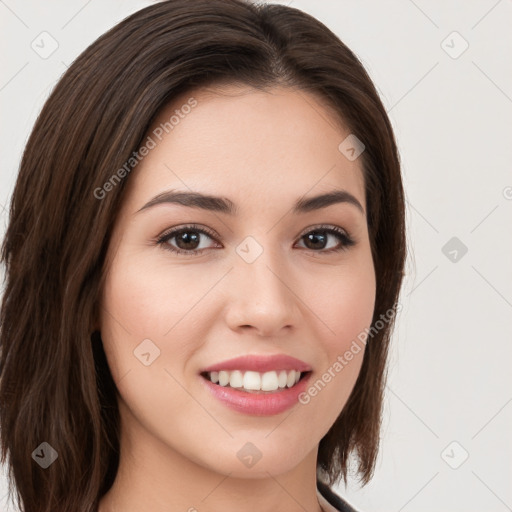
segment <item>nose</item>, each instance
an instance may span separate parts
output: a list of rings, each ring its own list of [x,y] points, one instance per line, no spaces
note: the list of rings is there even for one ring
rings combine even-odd
[[[249,263],[237,255],[234,261],[235,268],[230,272],[229,287],[226,321],[229,327],[234,331],[241,332],[245,330],[253,330],[262,337],[271,337],[283,335],[289,330],[297,327],[300,313],[300,299],[298,295],[298,290],[290,269],[286,267],[285,263],[272,255],[270,250],[265,250],[254,262]]]

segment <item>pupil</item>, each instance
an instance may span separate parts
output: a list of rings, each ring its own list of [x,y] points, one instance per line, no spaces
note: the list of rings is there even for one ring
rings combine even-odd
[[[184,241],[185,245],[185,247],[181,247],[179,248],[186,249],[193,249],[196,247],[191,247],[185,244],[198,244],[199,240],[198,241],[199,237],[197,233],[193,232],[184,232],[177,237],[178,245],[178,246],[183,245],[178,242]],[[191,236],[190,237],[189,233],[195,233]]]
[[[321,232],[313,232],[309,234],[308,233],[307,238],[308,242],[313,240],[313,247],[310,248],[321,248],[325,245],[326,239],[325,241],[326,237],[325,234],[321,234]],[[315,245],[314,241],[318,241],[319,238],[321,240],[319,245]],[[306,245],[308,245],[307,242]]]

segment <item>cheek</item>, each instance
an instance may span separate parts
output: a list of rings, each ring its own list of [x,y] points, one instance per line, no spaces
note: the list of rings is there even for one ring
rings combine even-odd
[[[181,372],[191,353],[197,349],[194,340],[203,339],[191,325],[189,313],[205,291],[204,279],[203,286],[185,272],[145,263],[132,252],[125,255],[118,253],[106,278],[102,299],[101,334],[107,360],[119,394],[131,412],[143,423],[155,418],[155,410],[162,422],[172,422],[172,412],[190,407],[192,402],[189,393],[178,383],[182,381]]]
[[[317,280],[315,292],[311,297],[314,311],[319,313],[323,334],[320,341],[322,345],[322,360],[304,393],[299,397],[299,401],[304,407],[305,413],[312,419],[316,429],[325,435],[340,414],[350,395],[360,372],[365,350],[365,335],[371,325],[374,309],[376,285],[372,259],[363,255],[356,264],[338,267],[337,271],[331,273],[332,280]]]
[[[161,314],[164,308],[169,311],[179,304],[178,294],[170,292],[177,286],[174,282],[167,286],[162,280],[165,276],[160,275],[149,265],[137,264],[136,260],[119,257],[113,266],[107,278],[103,300],[104,306],[126,330],[133,333],[150,332],[155,332],[161,335],[171,327],[172,318],[167,318]]]
[[[105,350],[114,379],[119,380],[126,374],[141,365],[134,352],[143,343],[151,347],[146,340],[151,340],[155,345],[150,352],[153,359],[158,353],[158,357],[155,362],[161,359],[161,344],[162,334],[170,329],[172,319],[161,313],[165,304],[169,305],[169,298],[163,294],[164,286],[155,286],[154,273],[149,265],[139,265],[134,258],[125,257],[123,253],[118,253],[106,277],[102,298],[101,327],[101,334]]]
[[[135,336],[148,336],[152,335],[161,340],[169,338],[186,323],[190,323],[191,319],[188,315],[204,296],[215,281],[213,275],[210,280],[206,274],[199,279],[193,265],[173,266],[165,263],[165,259],[161,258],[150,259],[142,252],[127,252],[127,255],[118,255],[107,278],[103,298],[104,308],[108,310],[119,324]]]
[[[320,319],[322,351],[323,357],[316,373],[316,379],[312,381],[303,402],[316,401],[316,406],[323,407],[324,412],[329,411],[325,419],[326,428],[336,419],[347,400],[360,372],[365,350],[365,337],[371,325],[374,311],[376,288],[375,274],[370,251],[359,251],[346,265],[339,265],[334,272],[331,268],[329,279],[325,278],[317,279],[311,299],[312,308]]]
[[[339,350],[346,350],[353,340],[357,339],[370,325],[372,320],[374,310],[375,298],[375,280],[373,276],[373,271],[369,272],[363,270],[346,276],[346,279],[341,280],[333,303],[338,307],[334,308],[338,314],[333,318],[333,330],[336,334],[337,342],[335,344]]]
[[[198,277],[197,267],[193,265],[171,265],[162,258],[149,259],[146,252],[131,248],[127,243],[125,252],[119,251],[106,277],[102,298],[101,331],[105,352],[115,381],[130,372],[151,368],[151,373],[156,373],[155,367],[166,376],[164,369],[172,373],[183,372],[192,355],[202,344],[210,325],[201,313],[205,297],[222,275],[223,271],[205,273]],[[147,367],[143,366],[136,355],[148,352],[159,356]],[[168,386],[169,375],[165,380]]]
[[[315,286],[311,288],[312,292],[309,296],[315,312],[325,326],[323,340],[331,361],[334,357],[348,349],[353,341],[370,327],[374,311],[376,288],[376,284],[373,264],[370,253],[364,250],[352,258],[350,264],[337,266],[335,272],[331,269],[329,275],[315,280]]]

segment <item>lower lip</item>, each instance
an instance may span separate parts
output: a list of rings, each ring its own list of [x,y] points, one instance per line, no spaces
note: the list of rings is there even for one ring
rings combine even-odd
[[[264,393],[260,394],[241,391],[235,388],[221,386],[212,382],[208,379],[202,376],[200,378],[206,387],[212,394],[229,408],[245,414],[249,414],[259,416],[267,416],[279,414],[294,406],[298,401],[299,396],[306,388],[312,372],[310,372],[291,388],[284,388],[280,391],[276,391],[272,393]]]

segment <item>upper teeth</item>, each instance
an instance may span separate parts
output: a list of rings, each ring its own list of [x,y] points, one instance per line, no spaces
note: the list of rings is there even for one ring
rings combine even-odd
[[[299,381],[301,373],[295,370],[285,371],[271,371],[263,373],[252,371],[246,371],[243,373],[238,369],[233,371],[214,371],[207,373],[208,378],[214,383],[224,386],[228,385],[234,388],[242,388],[248,390],[274,391],[280,388],[291,387]]]

